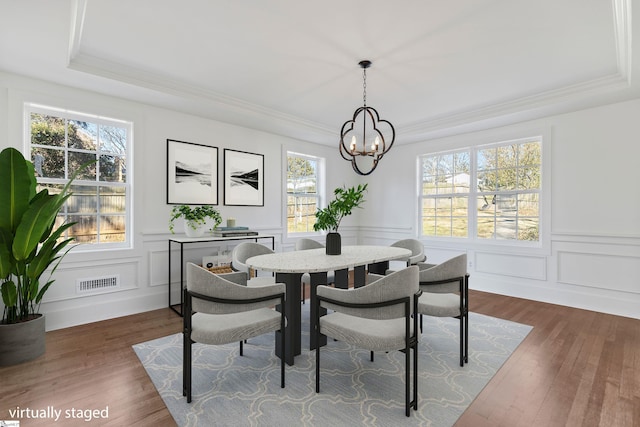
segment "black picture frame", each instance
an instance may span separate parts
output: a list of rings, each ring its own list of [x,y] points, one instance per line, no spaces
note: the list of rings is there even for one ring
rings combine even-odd
[[[218,148],[206,145],[182,141],[167,139],[167,204],[206,205],[218,205]]]
[[[224,205],[237,206],[264,206],[264,155],[253,153],[229,149],[224,149]]]

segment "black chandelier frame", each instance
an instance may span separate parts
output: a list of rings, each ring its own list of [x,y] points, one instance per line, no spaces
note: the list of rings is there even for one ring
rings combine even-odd
[[[346,121],[341,128],[339,150],[341,155],[345,160],[350,161],[355,172],[364,176],[371,174],[376,168],[378,163],[391,148],[395,140],[395,127],[387,120],[381,119],[376,109],[366,105],[366,69],[371,66],[371,61],[363,60],[358,63],[363,70],[363,106],[356,109],[351,120]],[[353,139],[348,145],[347,141],[348,137],[354,130],[358,117],[363,114],[362,121],[363,125],[362,134],[362,149],[358,149],[354,134]],[[368,171],[361,170],[357,162],[357,157],[372,157],[372,168]],[[384,124],[390,128],[391,134],[391,140],[388,144],[383,133],[378,127],[380,123]],[[367,133],[372,134],[376,134],[372,149],[367,149]],[[371,128],[368,133],[367,130],[368,123]]]

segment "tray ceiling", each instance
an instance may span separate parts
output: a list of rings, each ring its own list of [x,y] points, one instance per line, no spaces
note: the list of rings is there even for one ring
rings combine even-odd
[[[399,144],[524,120],[638,96],[632,81],[631,6],[638,0],[461,0],[454,2],[400,0],[396,2],[374,0],[305,2],[292,0],[246,1],[93,0],[89,1],[38,0],[0,1],[4,22],[0,30],[0,70],[16,73],[122,97],[323,144],[336,144],[340,127],[362,103],[362,74],[357,62],[367,58],[374,63],[367,73],[367,103],[397,127]]]

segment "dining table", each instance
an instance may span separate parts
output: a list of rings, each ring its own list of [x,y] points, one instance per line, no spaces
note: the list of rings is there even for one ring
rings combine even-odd
[[[324,248],[285,252],[279,252],[251,257],[246,260],[246,265],[252,269],[275,273],[275,281],[286,285],[285,313],[287,320],[284,333],[285,341],[285,355],[280,354],[280,343],[283,335],[280,331],[276,332],[276,354],[285,360],[288,365],[294,365],[295,356],[301,354],[302,310],[300,305],[302,276],[308,273],[310,277],[310,319],[315,319],[315,306],[314,302],[317,285],[327,284],[327,272],[335,272],[334,287],[348,288],[348,271],[353,269],[354,287],[364,286],[366,282],[366,268],[380,263],[384,264],[391,260],[402,259],[410,256],[411,251],[407,249],[388,246],[366,245],[354,245],[352,246],[342,246],[340,255],[327,255]],[[313,331],[313,322],[310,320],[310,350],[315,349],[317,345],[326,345],[326,337],[321,337],[319,342],[315,342],[315,335]]]

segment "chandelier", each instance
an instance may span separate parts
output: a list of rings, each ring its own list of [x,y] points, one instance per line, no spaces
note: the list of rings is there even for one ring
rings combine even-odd
[[[345,122],[341,129],[339,150],[341,155],[345,160],[350,161],[355,172],[360,175],[368,175],[373,172],[382,158],[391,148],[395,139],[395,129],[389,121],[380,119],[378,112],[374,108],[366,106],[366,70],[372,65],[371,61],[363,60],[358,63],[363,70],[363,106],[356,109],[351,120]],[[389,143],[379,126],[385,128],[390,139]]]

